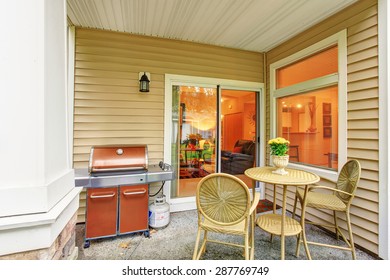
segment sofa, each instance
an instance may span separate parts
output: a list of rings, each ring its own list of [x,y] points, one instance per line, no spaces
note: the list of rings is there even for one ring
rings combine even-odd
[[[234,146],[233,151],[221,151],[221,171],[225,173],[233,174],[243,174],[245,170],[254,166],[255,156],[255,142],[251,140],[238,140]]]

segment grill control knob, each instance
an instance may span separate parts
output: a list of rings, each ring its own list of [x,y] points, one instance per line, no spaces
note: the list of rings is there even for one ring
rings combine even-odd
[[[118,155],[122,155],[123,153],[123,149],[120,149],[120,148],[116,150],[116,154]]]

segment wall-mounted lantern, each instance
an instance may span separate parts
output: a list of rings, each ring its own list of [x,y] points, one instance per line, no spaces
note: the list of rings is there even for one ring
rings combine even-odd
[[[139,75],[139,91],[142,92],[149,92],[150,77],[150,73],[146,72],[140,72]]]

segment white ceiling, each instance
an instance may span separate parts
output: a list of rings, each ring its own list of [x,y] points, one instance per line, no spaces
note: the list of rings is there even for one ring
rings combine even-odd
[[[125,32],[135,34],[196,42],[233,48],[261,52],[267,51],[278,45],[304,30],[357,1],[358,0],[67,0],[68,18],[72,24],[76,26]]]

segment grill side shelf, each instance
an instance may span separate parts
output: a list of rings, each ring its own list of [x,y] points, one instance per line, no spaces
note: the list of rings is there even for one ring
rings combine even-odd
[[[75,187],[96,188],[109,187],[111,186],[128,185],[147,184],[155,182],[163,181],[167,181],[175,179],[175,172],[171,169],[167,170],[163,170],[157,166],[150,166],[149,170],[145,172],[136,172],[121,174],[99,176],[98,174],[91,177],[87,169],[75,169]]]

